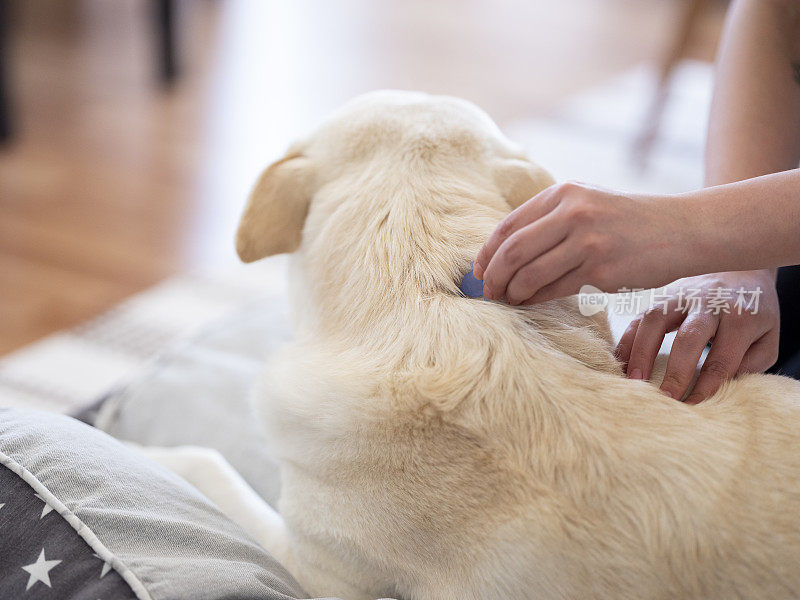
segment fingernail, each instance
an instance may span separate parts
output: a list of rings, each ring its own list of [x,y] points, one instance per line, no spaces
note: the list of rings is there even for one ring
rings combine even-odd
[[[702,397],[698,394],[690,394],[683,403],[690,405],[694,405],[698,404],[702,401]]]
[[[674,399],[674,395],[670,392],[665,390],[661,390],[664,395],[672,399]]]
[[[478,263],[476,261],[473,265],[473,274],[477,280],[482,280],[483,275],[484,271],[483,267]]]
[[[637,379],[641,380],[642,378],[642,373],[641,369],[637,368],[634,368],[629,374],[629,378],[633,379]]]

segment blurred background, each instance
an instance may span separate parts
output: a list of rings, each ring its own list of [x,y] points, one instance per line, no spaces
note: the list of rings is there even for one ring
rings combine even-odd
[[[353,96],[377,88],[415,89],[461,96],[481,106],[539,162],[563,176],[603,179],[609,184],[676,189],[696,184],[712,62],[727,4],[712,0],[43,0],[0,0],[0,356],[47,335],[97,317],[133,294],[180,273],[234,262],[233,233],[248,190],[261,168],[279,156],[292,139],[313,128],[318,119]]]

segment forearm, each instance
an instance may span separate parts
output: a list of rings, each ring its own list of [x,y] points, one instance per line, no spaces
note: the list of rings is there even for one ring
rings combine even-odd
[[[728,184],[712,187],[674,197],[668,202],[675,214],[691,215],[691,221],[682,233],[683,238],[678,249],[688,263],[686,274],[697,274],[714,272],[771,269],[780,266],[800,263],[800,168]]]
[[[732,7],[726,25],[717,61],[716,79],[706,146],[706,185],[718,185],[797,167],[800,160],[800,84],[796,79],[794,64],[800,65],[800,0],[737,0]]]

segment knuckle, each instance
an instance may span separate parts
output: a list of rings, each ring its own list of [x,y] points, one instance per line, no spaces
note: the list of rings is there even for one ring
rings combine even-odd
[[[581,199],[577,199],[571,203],[568,209],[568,216],[571,221],[583,224],[591,224],[594,220],[596,211],[594,205],[590,202]]]
[[[704,320],[696,319],[685,322],[679,329],[676,335],[675,343],[684,346],[705,345],[710,337],[705,335],[707,328],[707,324]]]
[[[773,311],[765,311],[762,313],[760,313],[765,322],[769,324],[767,329],[779,329],[780,325],[780,312],[777,310]]]
[[[705,336],[690,332],[678,332],[673,343],[673,348],[677,348],[681,352],[690,353],[699,352],[707,344],[707,340],[704,339]]]
[[[612,283],[612,271],[606,264],[598,264],[589,268],[588,273],[587,274],[592,284],[604,291],[608,291]]]
[[[541,275],[538,269],[530,265],[519,273],[519,285],[527,290],[533,289],[537,281],[541,281]]]
[[[763,371],[771,367],[778,361],[779,355],[779,351],[777,346],[773,347],[775,348],[771,348],[765,356],[764,365]]]
[[[598,234],[591,234],[584,239],[583,244],[585,250],[591,254],[604,256],[609,254],[611,250],[611,241],[606,236]]]
[[[724,319],[730,324],[737,327],[748,325],[755,325],[756,322],[747,311],[741,311],[731,310],[731,313],[722,313],[722,319]]]
[[[674,370],[670,371],[668,369],[663,378],[662,387],[667,390],[675,393],[682,392],[685,388],[688,382],[688,377],[684,374]]]
[[[519,303],[525,300],[532,295],[526,292],[523,285],[514,283],[508,286],[505,294],[506,298],[510,303],[514,304]]]
[[[524,273],[514,278],[508,286],[506,290],[506,298],[511,302],[521,302],[532,296],[534,289],[533,283],[534,279],[530,274]]]
[[[720,359],[711,358],[705,362],[702,368],[703,373],[722,380],[729,378],[732,374],[731,370],[727,361]]]
[[[777,347],[764,350],[764,352],[758,355],[753,357],[747,370],[747,372],[764,372],[775,364],[778,359],[778,350]]]
[[[568,194],[573,193],[581,189],[580,184],[573,180],[569,180],[561,183],[557,185],[557,191],[561,194]]]
[[[652,360],[647,348],[638,345],[637,347],[633,348],[629,360],[629,372],[635,368],[639,368],[643,372],[647,372],[652,366]]]
[[[606,256],[611,255],[615,247],[614,241],[607,235],[603,235],[597,240],[596,245],[596,251]]]
[[[515,264],[521,259],[523,250],[521,241],[519,235],[512,235],[504,242],[502,249],[502,257],[504,262],[511,264]]]
[[[514,292],[510,286],[506,291],[504,295],[505,299],[508,303],[512,305],[519,304],[524,298],[520,295]]]
[[[516,219],[513,213],[507,216],[496,228],[496,234],[501,241],[507,238],[513,233],[515,229]]]
[[[664,321],[666,317],[662,309],[655,307],[651,307],[645,311],[642,317],[642,321],[649,324],[655,324],[660,323]]]

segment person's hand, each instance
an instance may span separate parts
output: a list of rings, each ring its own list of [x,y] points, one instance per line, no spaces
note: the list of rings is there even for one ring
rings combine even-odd
[[[773,274],[768,271],[720,273],[680,279],[666,289],[662,304],[647,311],[632,322],[621,338],[617,350],[617,358],[627,364],[628,377],[646,380],[650,378],[654,362],[666,333],[677,330],[661,388],[664,393],[680,401],[693,379],[700,356],[709,341],[712,345],[697,381],[686,403],[695,404],[711,396],[725,380],[743,372],[763,372],[777,360],[779,329],[779,309]],[[729,312],[717,310],[724,295]],[[745,310],[739,310],[735,304],[741,296]],[[756,311],[752,300],[758,298]],[[747,292],[740,296],[737,289]]]
[[[474,275],[484,281],[484,296],[489,299],[504,299],[511,304],[531,304],[577,293],[584,284],[590,284],[606,292],[613,292],[622,286],[648,288],[661,286],[693,270],[686,262],[691,235],[676,206],[676,197],[626,195],[578,183],[565,183],[549,187],[509,214],[500,224],[480,251],[474,263]]]

